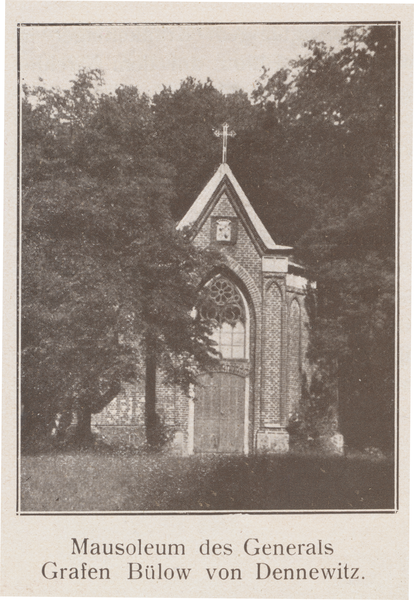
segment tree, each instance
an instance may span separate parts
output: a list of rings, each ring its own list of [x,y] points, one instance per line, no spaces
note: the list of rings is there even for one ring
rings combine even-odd
[[[318,282],[318,315],[313,324],[311,356],[325,372],[328,363],[338,366],[330,371],[339,377],[341,427],[349,443],[361,446],[376,445],[391,448],[393,440],[394,344],[395,166],[395,29],[389,26],[351,28],[346,31],[341,50],[328,49],[323,43],[309,42],[307,55],[270,77],[267,73],[255,92],[256,101],[262,105],[273,104],[280,124],[287,133],[290,147],[287,158],[291,167],[289,179],[284,181],[292,198],[307,215],[307,223],[291,229],[292,241],[297,243],[298,255],[311,267],[313,276]]]
[[[155,142],[158,155],[174,167],[175,172],[173,180],[177,194],[172,206],[174,218],[182,218],[204,185],[208,182],[221,160],[221,145],[211,130],[220,127],[227,120],[237,136],[229,144],[228,161],[235,175],[271,234],[280,243],[290,244],[299,239],[298,232],[306,231],[309,221],[309,207],[303,199],[313,197],[314,185],[298,177],[294,180],[297,158],[293,152],[289,125],[279,119],[274,103],[268,102],[254,104],[242,90],[226,95],[218,91],[209,79],[205,84],[188,76],[176,91],[166,88],[153,98],[154,123],[157,134]],[[291,179],[302,184],[300,190],[294,190]]]
[[[221,129],[222,124],[227,121],[237,132],[229,147],[229,162],[237,175],[241,173],[243,183],[249,184],[255,191],[255,197],[261,198],[256,189],[261,180],[263,169],[261,160],[267,151],[261,151],[261,142],[256,131],[262,127],[262,111],[253,105],[245,92],[241,91],[226,95],[218,91],[209,78],[205,84],[189,76],[183,81],[178,89],[173,91],[169,88],[165,88],[153,97],[154,122],[157,133],[156,146],[158,155],[174,167],[174,185],[178,192],[172,206],[174,217],[181,218],[188,209],[221,162],[221,143],[213,134],[213,129]]]
[[[92,84],[100,78],[99,72],[81,72],[69,91],[27,89],[23,109],[23,251],[22,316],[22,399],[24,407],[23,435],[27,439],[65,428],[73,411],[78,415],[77,438],[81,442],[89,437],[91,414],[99,411],[119,393],[122,382],[139,378],[156,363],[165,372],[167,379],[185,387],[194,381],[198,367],[214,360],[207,324],[192,318],[190,313],[196,302],[198,281],[209,264],[208,256],[193,247],[176,229],[168,208],[173,196],[170,168],[154,155],[152,140],[154,134],[149,100],[135,89],[122,87],[113,95],[99,95]],[[155,412],[153,393],[148,389],[147,422],[150,442]]]
[[[221,160],[220,144],[211,131],[227,120],[237,133],[229,149],[229,164],[276,242],[297,247],[297,258],[310,267],[310,277],[318,281],[318,311],[311,323],[311,357],[324,376],[318,379],[332,391],[335,377],[339,380],[341,428],[350,444],[391,447],[393,438],[395,187],[395,28],[388,25],[347,29],[340,50],[329,49],[323,42],[308,42],[307,54],[272,75],[265,70],[251,99],[242,91],[224,96],[209,79],[204,84],[188,77],[176,91],[166,88],[151,99],[131,87],[121,86],[115,94],[103,95],[95,90],[101,79],[100,71],[82,72],[69,90],[26,90],[36,101],[23,102],[24,198],[23,365],[27,376],[22,392],[34,415],[40,406],[52,424],[59,407],[89,405],[81,390],[98,405],[114,394],[111,384],[143,373],[145,362],[150,375],[156,362],[183,386],[193,377],[193,366],[209,359],[207,329],[189,319],[201,267],[209,265],[175,229],[173,219],[181,218]],[[84,378],[84,366],[97,349],[96,365],[106,365],[101,370],[90,365],[93,381]],[[148,403],[147,422],[155,422],[154,401]],[[154,386],[148,376],[147,396],[154,399]],[[314,398],[328,398],[318,383]],[[139,336],[140,345],[129,339],[128,330]],[[83,331],[85,347],[79,344]]]

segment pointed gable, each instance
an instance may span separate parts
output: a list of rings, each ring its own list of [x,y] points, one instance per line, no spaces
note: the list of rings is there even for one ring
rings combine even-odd
[[[222,163],[178,225],[178,230],[190,226],[194,231],[194,236],[199,231],[207,219],[220,204],[220,216],[232,218],[239,217],[249,234],[256,243],[261,254],[274,253],[288,254],[293,248],[275,244],[267,230],[255,211],[231,170],[228,164]],[[218,228],[222,227],[222,234],[224,237],[226,224],[217,223]],[[231,224],[226,226],[231,230]]]

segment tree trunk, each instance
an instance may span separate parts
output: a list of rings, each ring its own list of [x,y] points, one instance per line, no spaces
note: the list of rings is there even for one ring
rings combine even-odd
[[[157,444],[157,430],[158,420],[156,410],[156,369],[157,365],[156,354],[156,340],[154,335],[148,332],[146,339],[146,353],[145,376],[145,422],[147,443],[151,447],[155,447]]]
[[[91,427],[91,420],[92,414],[91,410],[89,406],[85,406],[78,410],[78,422],[76,428],[76,443],[82,446],[88,445],[92,442],[93,438]]]

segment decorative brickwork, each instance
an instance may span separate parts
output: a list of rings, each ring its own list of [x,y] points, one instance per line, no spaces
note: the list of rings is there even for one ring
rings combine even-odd
[[[265,283],[264,297],[263,340],[263,361],[262,384],[261,420],[263,426],[273,427],[280,424],[281,416],[281,388],[282,374],[281,370],[282,336],[281,326],[282,322],[282,294],[279,286],[275,279]]]
[[[238,231],[237,244],[226,246],[219,246],[218,249],[222,251],[236,263],[245,269],[253,280],[256,286],[260,288],[261,284],[261,258],[251,238],[244,227],[239,226]],[[210,214],[211,217],[237,217],[236,212],[231,203],[227,194],[223,193]],[[194,239],[194,243],[201,247],[206,247],[210,245],[211,241],[211,222],[210,218],[205,221],[203,226]]]
[[[301,396],[301,368],[302,364],[301,355],[301,309],[298,299],[294,298],[290,304],[289,310],[288,333],[288,417],[290,418],[297,413]]]
[[[229,267],[234,274],[240,278],[240,279],[245,285],[248,291],[252,301],[256,315],[260,315],[261,313],[262,296],[259,289],[249,271],[241,265],[229,255],[224,257],[225,262]],[[261,280],[258,285],[261,287]]]
[[[120,394],[99,413],[92,416],[92,431],[100,436],[105,443],[117,445],[125,445],[139,447],[145,443],[145,430],[144,426],[145,408],[144,387],[143,383],[129,384],[131,383],[125,383]]]
[[[136,446],[145,445],[145,407],[144,386],[143,382],[135,384],[124,384],[122,392],[99,413],[92,416],[92,427],[94,432],[99,434],[107,443],[121,443]],[[182,423],[188,421],[188,397],[177,387],[164,384],[162,373],[157,372],[157,411],[165,434],[168,439],[172,438],[175,432],[182,429]],[[186,441],[186,431],[183,431],[184,441]]]
[[[212,370],[215,372],[221,372],[230,373],[244,377],[246,377],[251,374],[251,364],[249,360],[229,361],[231,360],[222,360],[219,365]]]
[[[98,426],[107,426],[111,425],[122,426],[140,426],[144,424],[144,383],[139,383],[133,384],[125,383],[121,392],[118,396],[99,413],[93,416],[92,420],[92,424]]]

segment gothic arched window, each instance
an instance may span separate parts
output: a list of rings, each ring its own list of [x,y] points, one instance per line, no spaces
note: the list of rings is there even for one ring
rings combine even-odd
[[[199,313],[202,318],[212,321],[213,327],[212,339],[216,342],[217,346],[216,348],[224,359],[242,359],[246,358],[246,314],[243,300],[241,294],[235,285],[226,278],[222,276],[218,276],[209,282],[206,287],[206,293],[199,308]]]

